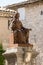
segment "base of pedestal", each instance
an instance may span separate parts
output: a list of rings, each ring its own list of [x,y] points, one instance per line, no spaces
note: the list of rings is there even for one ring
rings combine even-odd
[[[38,54],[36,55],[32,52],[34,52],[33,49],[33,45],[29,44],[24,44],[26,45],[22,44],[18,44],[16,48],[12,47],[14,48],[11,48],[7,49],[5,53],[3,54],[5,58],[8,62],[8,65],[15,65],[17,62],[17,65],[26,65],[26,63],[30,63],[31,59],[36,57]],[[33,57],[34,54],[35,57]],[[36,51],[36,53],[37,53],[37,52]]]

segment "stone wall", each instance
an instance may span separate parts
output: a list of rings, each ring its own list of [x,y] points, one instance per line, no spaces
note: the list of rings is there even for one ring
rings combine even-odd
[[[0,43],[2,43],[4,48],[7,48],[8,44],[8,40],[10,39],[8,39],[10,31],[8,29],[8,18],[2,17],[0,17]]]
[[[0,39],[6,39],[6,38],[8,35],[8,19],[3,17],[0,17]]]
[[[32,30],[30,33],[30,40],[29,38],[30,42],[30,43],[34,44],[36,48],[36,49],[39,53],[39,54],[36,59],[36,64],[39,65],[43,65],[43,13],[41,16],[41,11],[43,11],[43,2],[39,2],[31,4],[30,4],[25,7],[26,12],[25,10],[26,14],[26,18],[25,22],[26,26],[24,24],[25,27],[33,29]]]

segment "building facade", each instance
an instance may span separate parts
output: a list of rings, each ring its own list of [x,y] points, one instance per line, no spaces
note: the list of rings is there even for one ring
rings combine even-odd
[[[0,44],[1,42],[4,46],[4,48],[8,48],[7,47],[9,40],[9,32],[10,34],[9,25],[9,21],[8,20],[12,19],[13,15],[14,17],[15,12],[16,11],[12,10],[7,9],[7,11],[4,7],[3,10],[1,7],[0,9]]]
[[[30,1],[31,0],[24,2],[11,5],[7,6],[7,8],[13,9],[19,12],[21,16],[21,20],[24,26],[25,27],[33,29],[32,30],[30,33],[30,40],[29,38],[30,43],[31,43],[36,46],[33,47],[37,49],[36,50],[40,53],[39,54],[36,58],[36,65],[43,65],[43,1],[42,0],[38,0]]]

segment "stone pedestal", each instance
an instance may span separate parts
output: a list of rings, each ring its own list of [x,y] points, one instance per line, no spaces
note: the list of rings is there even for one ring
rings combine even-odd
[[[18,46],[7,49],[5,53],[3,54],[5,58],[8,62],[8,65],[16,65],[14,64],[21,65],[31,65],[32,59],[36,57],[37,56],[37,52],[33,50],[33,45],[29,44],[14,44]]]
[[[8,48],[4,54],[3,54],[8,63],[8,65],[14,65],[17,60],[16,55],[17,49],[15,48],[9,48],[9,50]]]

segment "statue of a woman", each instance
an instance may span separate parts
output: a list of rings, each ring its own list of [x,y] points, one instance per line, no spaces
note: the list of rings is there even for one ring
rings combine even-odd
[[[19,19],[20,14],[17,12],[15,16],[15,19],[12,24],[12,28],[11,28],[14,34],[14,43],[28,43],[29,33],[29,29],[24,28],[20,20]]]

